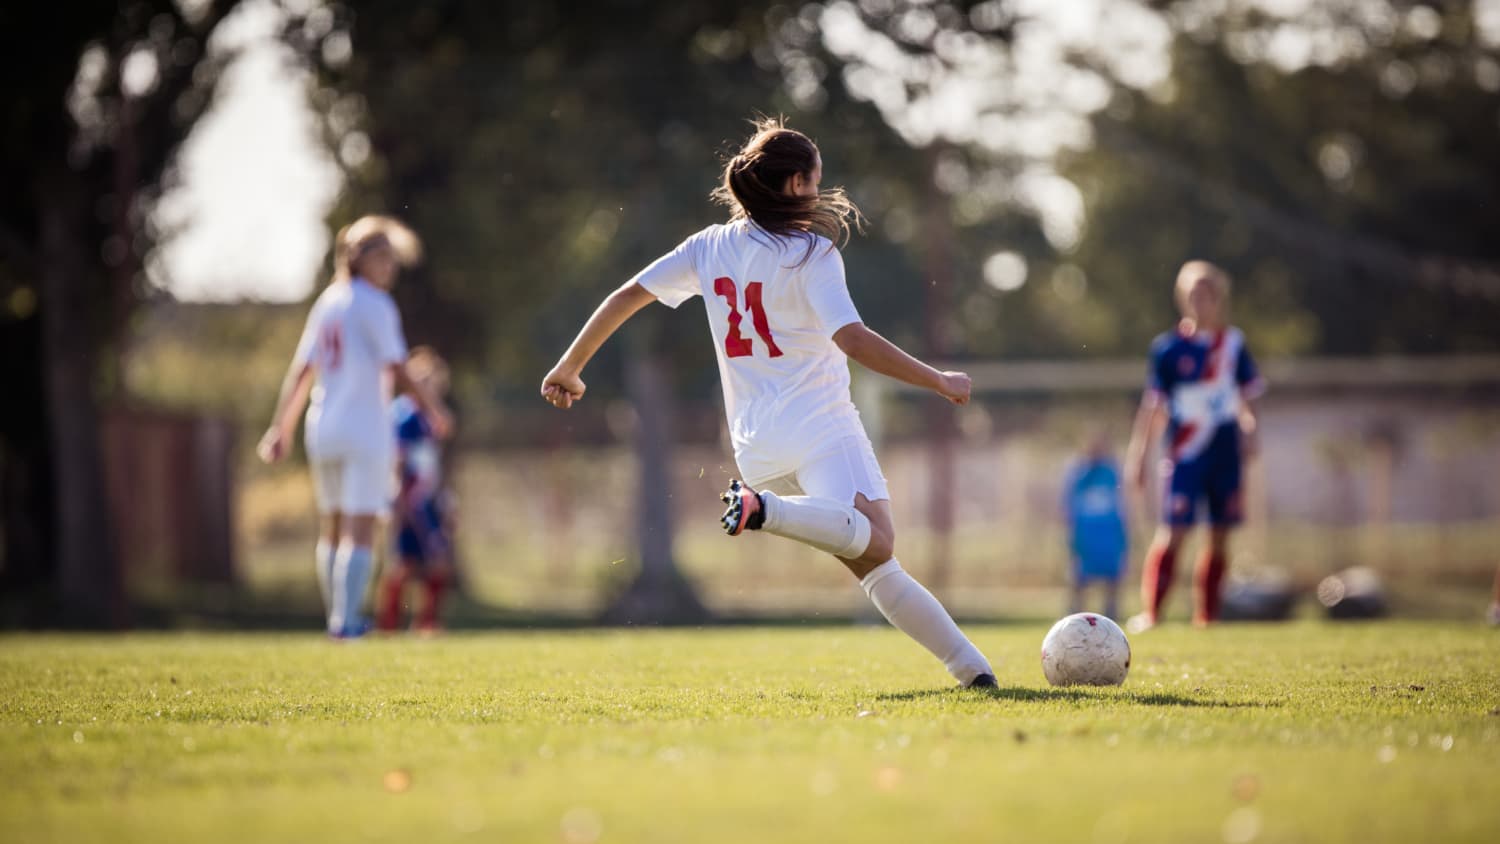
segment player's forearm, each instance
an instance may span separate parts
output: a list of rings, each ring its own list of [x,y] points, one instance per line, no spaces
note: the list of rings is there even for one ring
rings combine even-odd
[[[1254,435],[1258,429],[1258,412],[1252,400],[1245,400],[1242,404],[1239,414],[1239,423],[1242,431],[1248,435]]]
[[[272,418],[272,427],[289,434],[294,428],[307,399],[313,370],[309,364],[292,365],[282,383],[278,397],[277,405]]]
[[[1143,402],[1137,412],[1126,454],[1127,461],[1136,461],[1143,460],[1148,452],[1161,411],[1159,405]]]
[[[628,283],[607,296],[591,316],[558,363],[558,367],[573,375],[579,374],[600,348],[630,317],[655,299],[653,295],[635,283]]]
[[[877,333],[862,324],[854,324],[841,329],[834,335],[834,340],[850,359],[875,372],[923,389],[938,390],[942,381],[942,373],[905,352]]]

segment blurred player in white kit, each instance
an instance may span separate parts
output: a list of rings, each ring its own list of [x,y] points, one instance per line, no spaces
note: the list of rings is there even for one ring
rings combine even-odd
[[[389,423],[392,389],[411,396],[421,406],[437,436],[446,436],[451,423],[445,411],[411,380],[404,367],[408,353],[397,308],[389,293],[401,269],[420,258],[420,240],[403,223],[386,216],[364,216],[340,231],[334,243],[334,277],[313,305],[283,384],[271,425],[259,443],[258,454],[269,463],[287,454],[304,404],[309,400],[304,435],[321,522],[316,551],[317,577],[327,615],[327,632],[334,639],[359,637],[369,626],[360,609],[372,570],[372,547],[377,520],[390,502],[396,446]]]

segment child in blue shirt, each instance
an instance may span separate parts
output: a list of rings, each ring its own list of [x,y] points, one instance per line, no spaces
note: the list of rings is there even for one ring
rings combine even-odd
[[[1083,455],[1068,467],[1063,486],[1063,506],[1073,564],[1072,591],[1068,613],[1083,612],[1083,592],[1088,583],[1099,582],[1104,588],[1104,614],[1112,618],[1116,617],[1119,582],[1124,572],[1127,552],[1127,541],[1121,494],[1121,475],[1109,448],[1106,436],[1101,433],[1092,438]]]

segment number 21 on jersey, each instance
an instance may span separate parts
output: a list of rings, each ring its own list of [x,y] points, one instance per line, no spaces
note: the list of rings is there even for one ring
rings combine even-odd
[[[341,326],[340,322],[329,322],[322,327],[319,338],[319,344],[322,352],[320,364],[325,370],[330,372],[338,370],[341,364],[343,345]]]
[[[741,325],[743,318],[738,306],[738,289],[732,278],[720,277],[714,280],[714,294],[724,298],[729,307],[728,330],[725,340],[725,353],[728,358],[748,356],[753,353],[753,340],[742,336]],[[745,285],[745,307],[750,313],[754,331],[766,344],[770,358],[780,357],[783,353],[774,341],[762,302],[763,283],[751,282]]]

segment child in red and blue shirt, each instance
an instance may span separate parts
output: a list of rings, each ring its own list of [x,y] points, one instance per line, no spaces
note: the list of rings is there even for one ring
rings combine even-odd
[[[1222,269],[1205,261],[1190,261],[1179,271],[1175,292],[1182,318],[1176,330],[1160,336],[1152,343],[1147,385],[1126,458],[1127,477],[1139,488],[1145,488],[1148,444],[1164,428],[1164,455],[1159,465],[1163,483],[1162,524],[1147,555],[1142,575],[1142,612],[1128,624],[1137,631],[1156,625],[1175,570],[1175,559],[1182,541],[1205,508],[1207,512],[1211,541],[1196,565],[1194,624],[1202,627],[1218,619],[1223,578],[1227,568],[1228,534],[1243,519],[1243,460],[1255,451],[1256,418],[1251,404],[1265,389],[1240,330],[1227,323],[1230,278]]]

